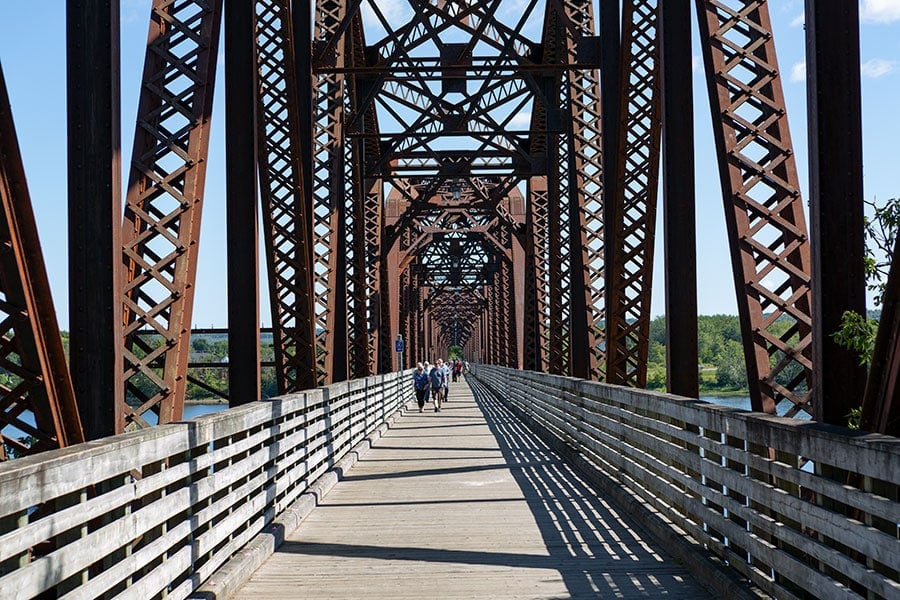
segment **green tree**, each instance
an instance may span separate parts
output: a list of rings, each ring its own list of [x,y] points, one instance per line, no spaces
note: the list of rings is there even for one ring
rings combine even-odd
[[[723,345],[721,353],[716,358],[715,365],[717,370],[716,375],[717,384],[722,387],[741,389],[747,388],[748,383],[742,343],[732,340],[726,340]]]
[[[864,221],[866,242],[864,264],[868,290],[875,293],[873,301],[876,308],[882,304],[894,249],[896,248],[898,231],[900,227],[900,198],[894,198],[887,201],[884,206],[879,206],[874,202],[865,202],[872,210],[873,218],[865,217]],[[877,321],[851,311],[844,311],[839,331],[832,334],[836,343],[858,354],[862,363],[867,364],[871,360],[877,329]]]
[[[204,337],[194,337],[191,341],[191,345],[194,352],[199,353],[209,353],[212,351],[212,347],[208,340]]]

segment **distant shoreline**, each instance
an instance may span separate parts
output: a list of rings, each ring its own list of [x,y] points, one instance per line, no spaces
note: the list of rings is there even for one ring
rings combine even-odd
[[[185,399],[185,405],[227,405],[228,401],[224,399],[217,397],[209,397],[211,398],[195,399]]]

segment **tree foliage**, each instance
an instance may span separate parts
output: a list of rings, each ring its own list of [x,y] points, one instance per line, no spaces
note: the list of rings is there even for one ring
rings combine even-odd
[[[872,211],[872,217],[865,216],[864,220],[866,243],[864,261],[867,289],[874,293],[873,302],[876,307],[881,306],[886,287],[893,252],[897,244],[898,229],[900,229],[900,198],[892,198],[881,207],[874,202],[865,201]],[[878,322],[851,311],[844,311],[839,330],[831,335],[837,344],[852,351],[858,355],[862,364],[868,364],[871,359],[876,337]]]

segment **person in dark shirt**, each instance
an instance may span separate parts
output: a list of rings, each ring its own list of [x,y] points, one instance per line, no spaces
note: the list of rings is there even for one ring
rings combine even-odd
[[[417,403],[419,408],[419,412],[423,412],[423,408],[428,399],[430,389],[428,373],[425,369],[422,362],[417,363],[417,368],[413,375],[414,381],[414,387]]]
[[[439,359],[437,364],[432,368],[429,374],[429,378],[431,390],[431,396],[433,400],[434,408],[434,412],[440,412],[444,394],[446,379],[445,373],[441,366],[441,360]]]

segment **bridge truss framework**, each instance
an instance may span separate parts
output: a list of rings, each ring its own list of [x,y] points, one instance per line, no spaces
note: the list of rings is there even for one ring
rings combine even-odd
[[[442,0],[410,3],[405,15],[382,10],[376,2],[257,0],[245,12],[222,0],[153,0],[135,143],[120,229],[88,249],[80,237],[70,247],[73,275],[80,275],[103,243],[113,248],[109,281],[86,278],[71,294],[72,313],[107,315],[103,336],[73,322],[72,347],[78,354],[70,376],[63,357],[6,98],[0,97],[4,217],[2,391],[0,426],[15,425],[31,438],[3,437],[3,446],[22,454],[126,430],[180,419],[189,375],[190,328],[220,26],[225,18],[225,67],[230,89],[254,89],[252,116],[228,117],[229,170],[257,174],[269,284],[278,390],[285,393],[397,368],[393,340],[402,334],[404,365],[438,358],[451,346],[460,346],[466,359],[643,387],[646,383],[657,198],[664,127],[678,128],[676,98],[690,97],[690,63],[672,16],[686,9],[656,1],[614,0],[531,1],[513,15],[501,1]],[[807,229],[766,0],[696,0],[752,406],[770,414],[832,416],[861,402],[863,382],[851,398],[829,396],[818,384],[814,348],[825,362],[859,372],[817,329],[812,307],[831,315],[833,282],[814,287],[813,272],[846,262],[823,233],[814,247]],[[118,98],[117,21],[108,17],[84,23],[71,34],[113,40],[108,46],[70,48],[70,130],[93,126],[76,109],[86,98]],[[896,317],[884,321],[877,364],[866,397],[867,414],[888,431],[897,390]],[[115,180],[103,189],[70,185],[80,230],[96,232],[122,202]],[[230,364],[235,404],[258,398],[258,351]],[[100,150],[82,139],[70,148],[70,170],[77,175],[90,160],[114,162],[115,135]],[[807,43],[823,55],[858,35],[858,27],[832,31],[821,25],[810,32]],[[70,22],[80,15],[116,15],[118,0],[69,0]],[[668,314],[669,329],[696,334],[696,314]],[[75,67],[90,58],[112,73],[108,80],[87,79]],[[666,280],[666,297],[696,298],[696,291],[673,277]],[[257,211],[245,191],[228,189],[228,206]],[[829,82],[811,73],[810,92],[826,98]],[[848,110],[820,102],[816,123]],[[858,311],[863,292],[856,284],[841,303]],[[256,240],[255,219],[228,225]],[[674,392],[695,395],[696,377],[688,374]],[[822,152],[840,143],[820,131],[813,142]],[[830,23],[817,3],[806,8],[813,23]],[[96,285],[114,291],[114,304],[84,288]],[[818,194],[834,174],[818,168]],[[844,248],[861,243],[861,232],[847,232]],[[853,199],[849,212],[861,214],[861,189]],[[258,313],[257,301],[243,298],[241,306]],[[682,152],[693,152],[692,139],[684,134]],[[858,23],[858,14],[842,14],[840,22]],[[696,353],[677,359],[697,367]],[[663,163],[666,180],[680,175]],[[119,110],[110,102],[110,123]]]

